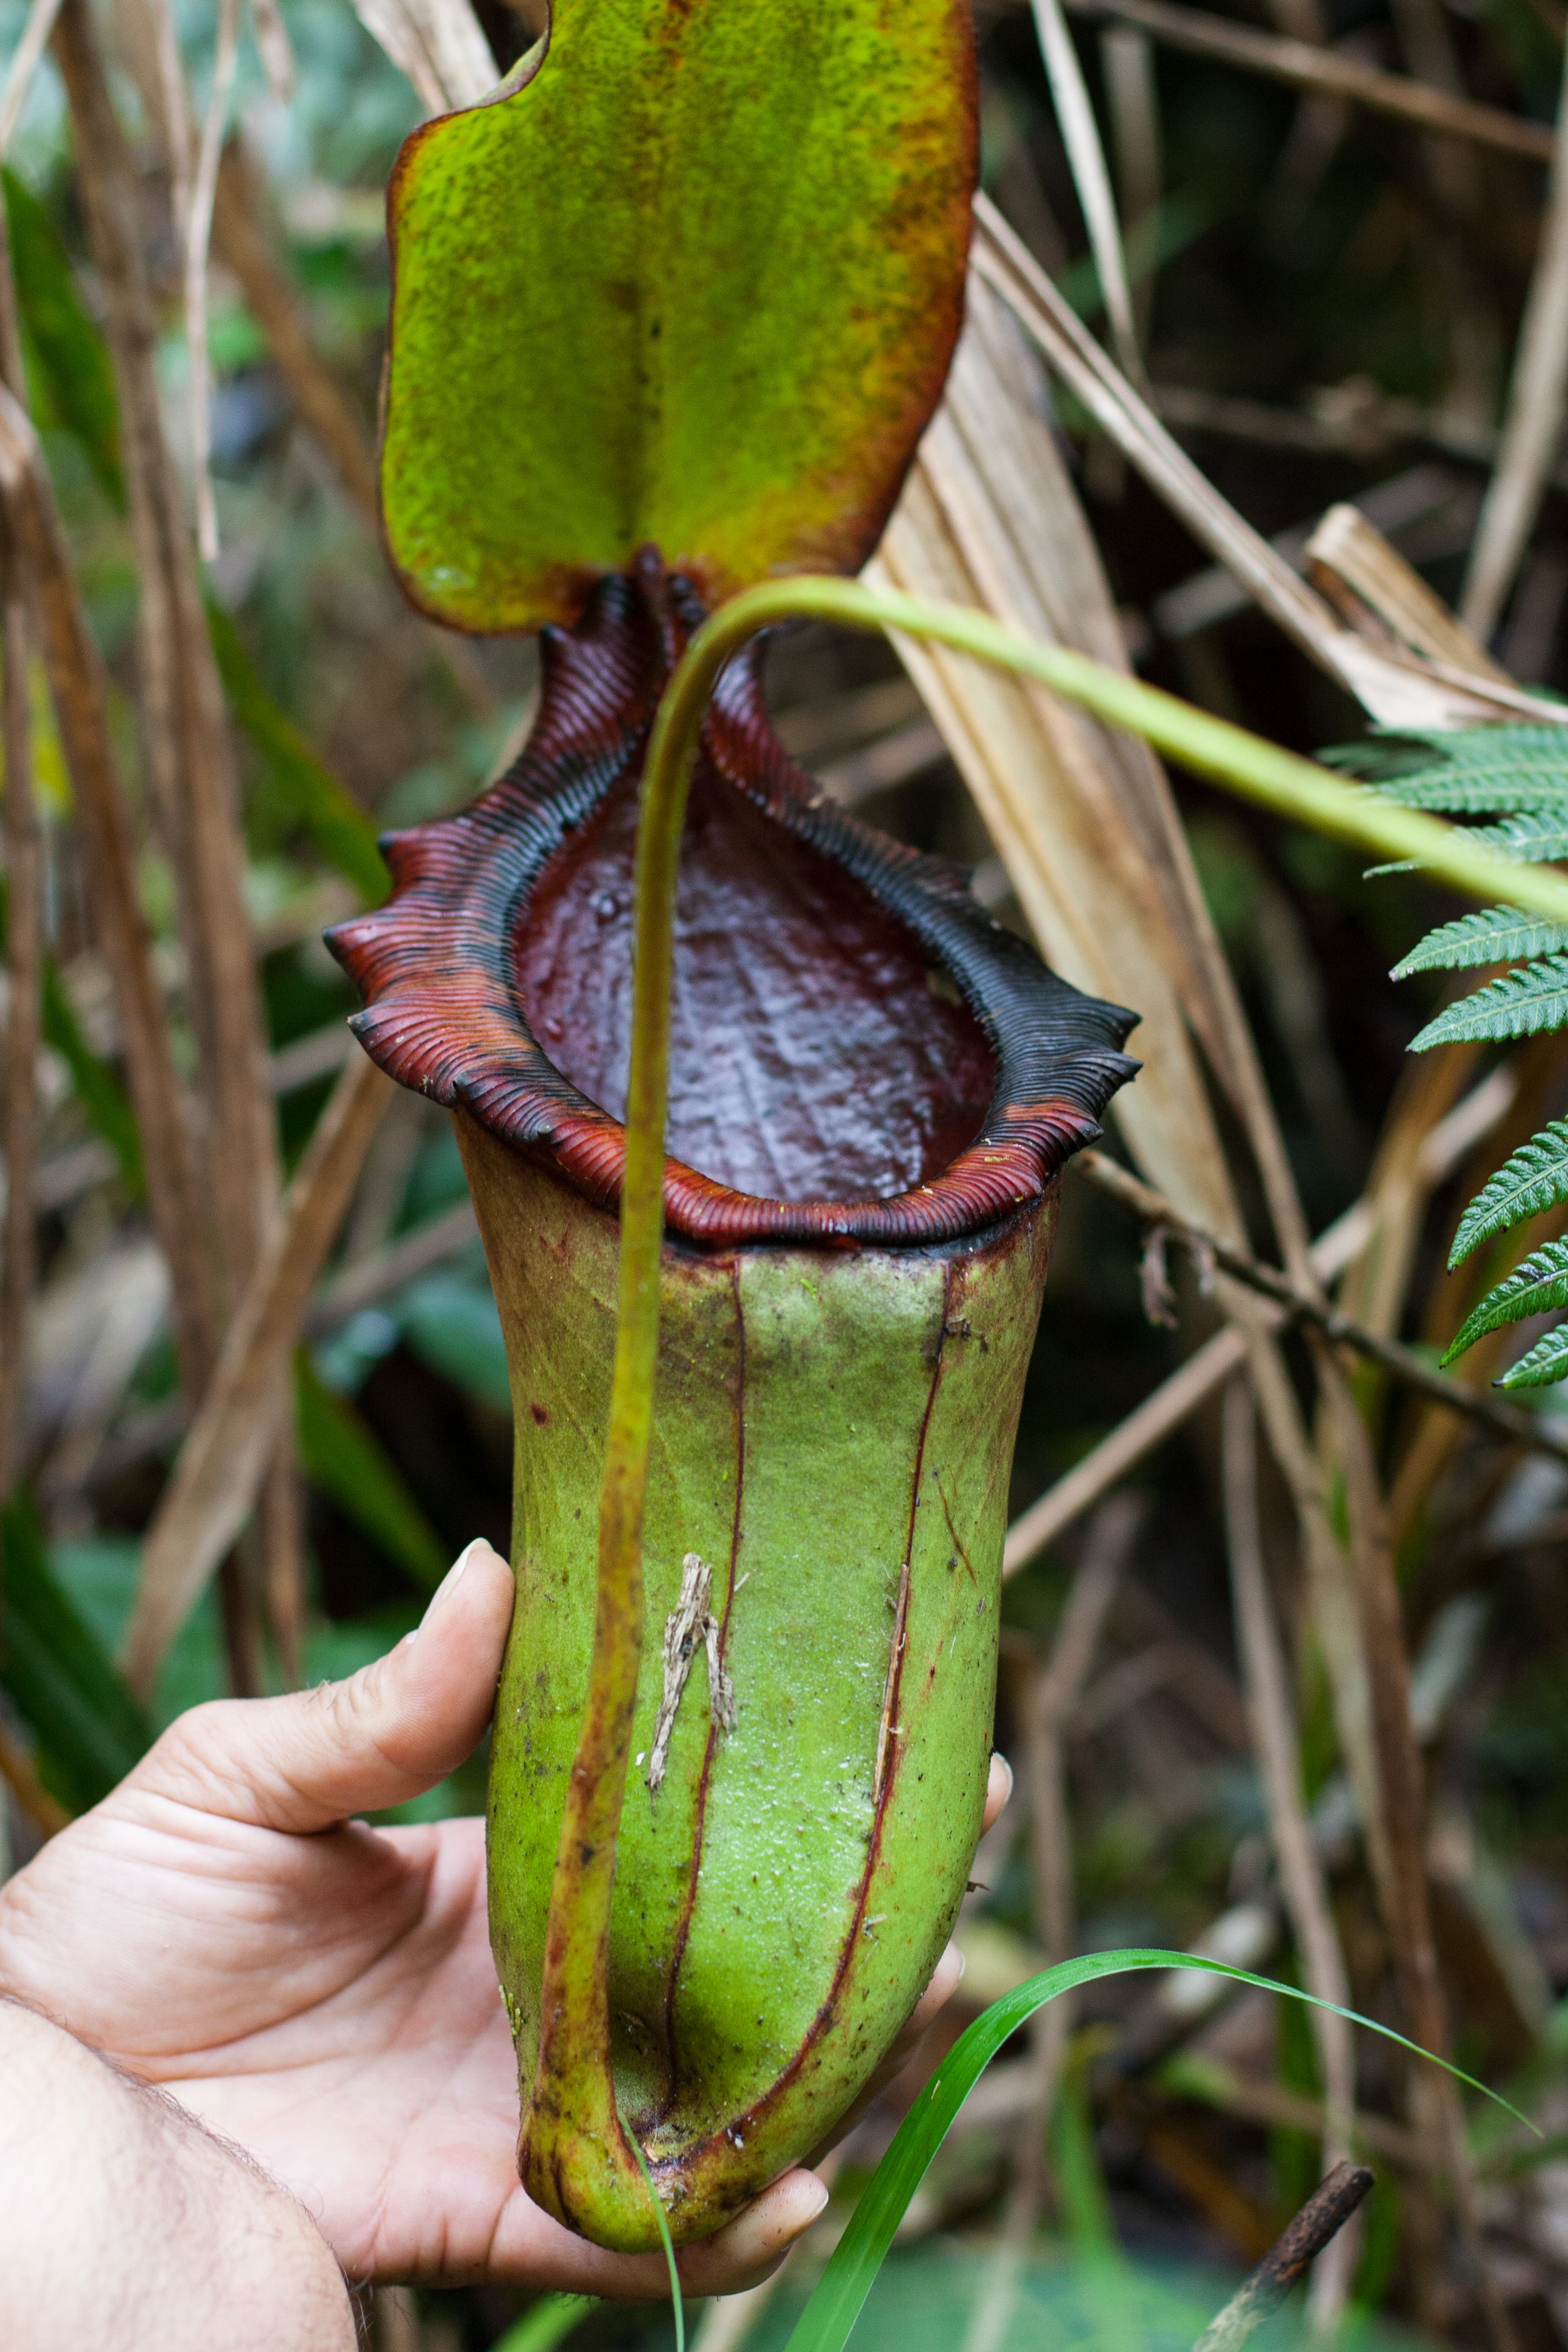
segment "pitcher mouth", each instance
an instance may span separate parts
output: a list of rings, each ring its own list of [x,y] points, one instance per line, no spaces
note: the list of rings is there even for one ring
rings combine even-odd
[[[790,761],[768,722],[755,645],[726,670],[707,715],[693,777],[679,898],[665,1212],[669,1233],[707,1250],[755,1243],[917,1246],[970,1235],[1039,1200],[1070,1153],[1095,1139],[1106,1103],[1139,1066],[1120,1049],[1137,1015],[1079,992],[978,906],[963,868],[898,844],[846,814]],[[637,785],[659,693],[703,610],[694,590],[647,551],[631,573],[605,578],[574,628],[542,632],[542,699],[528,744],[508,773],[461,814],[382,838],[395,888],[387,904],[326,934],[365,1003],[351,1024],[372,1058],[398,1081],[471,1115],[501,1142],[552,1167],[593,1203],[614,1209],[622,1187]]]

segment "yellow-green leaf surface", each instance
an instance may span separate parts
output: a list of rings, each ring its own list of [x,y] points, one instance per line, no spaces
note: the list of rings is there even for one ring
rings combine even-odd
[[[522,88],[426,125],[405,144],[388,195],[395,277],[382,477],[387,545],[406,591],[433,617],[475,633],[524,630],[575,618],[591,583],[652,541],[710,601],[781,570],[856,571],[873,548],[942,384],[960,322],[976,142],[972,29],[962,0],[560,0],[548,52]]]

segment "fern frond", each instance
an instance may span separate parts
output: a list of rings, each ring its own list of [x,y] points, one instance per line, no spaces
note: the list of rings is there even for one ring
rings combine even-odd
[[[1497,825],[1468,829],[1466,838],[1517,863],[1548,862],[1568,856],[1568,806],[1555,814],[1534,811],[1508,817]]]
[[[1425,970],[1464,969],[1536,957],[1568,946],[1568,925],[1555,924],[1515,908],[1502,906],[1460,917],[1431,931],[1390,973],[1395,981]]]
[[[1442,1012],[1411,1041],[1410,1052],[1425,1051],[1446,1043],[1517,1038],[1568,1025],[1568,953],[1548,956],[1501,976]]]
[[[1568,1200],[1568,1120],[1554,1120],[1519,1148],[1470,1202],[1457,1231],[1448,1263],[1451,1272],[1480,1244]]]
[[[1435,812],[1485,814],[1499,812],[1562,812],[1568,804],[1568,762],[1554,771],[1513,768],[1500,764],[1495,769],[1461,770],[1443,765],[1376,784],[1380,796],[1399,805]]]
[[[1568,783],[1568,728],[1548,725],[1519,725],[1450,730],[1375,732],[1361,743],[1332,747],[1317,754],[1320,761],[1378,785],[1412,780],[1416,774],[1443,768],[1456,774],[1507,772],[1521,776],[1559,775]]]
[[[1507,1390],[1545,1386],[1568,1377],[1568,1324],[1562,1324],[1553,1328],[1524,1356],[1501,1375],[1495,1385]]]
[[[1442,1360],[1447,1366],[1483,1335],[1534,1314],[1568,1307],[1568,1239],[1549,1242],[1524,1260],[1507,1278],[1488,1293],[1468,1316]]]

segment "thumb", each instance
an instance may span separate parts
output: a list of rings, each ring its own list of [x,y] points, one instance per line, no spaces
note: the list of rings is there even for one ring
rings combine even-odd
[[[217,1702],[192,1709],[171,1727],[132,1776],[132,1784],[226,1819],[298,1833],[317,1832],[350,1816],[404,1803],[443,1779],[473,1751],[489,1718],[513,1605],[514,1581],[510,1569],[485,1540],[477,1538],[462,1553],[432,1598],[420,1626],[389,1652],[346,1680],[271,1699]]]

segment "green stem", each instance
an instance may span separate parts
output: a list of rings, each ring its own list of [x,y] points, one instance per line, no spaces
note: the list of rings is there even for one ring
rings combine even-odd
[[[636,958],[616,1352],[598,1536],[598,1599],[589,1694],[552,1888],[543,2014],[561,2020],[549,2070],[570,2099],[588,2095],[582,2068],[595,2051],[608,2070],[605,1967],[613,1873],[644,1633],[641,1536],[658,1339],[658,1286],[677,868],[689,778],[704,715],[722,667],[753,634],[788,619],[804,617],[939,643],[1038,682],[1110,723],[1139,734],[1180,765],[1282,815],[1387,859],[1411,859],[1465,893],[1568,922],[1568,877],[1510,862],[1426,813],[1392,806],[1305,760],[1077,653],[1028,637],[975,611],[826,578],[795,577],[749,589],[721,608],[693,636],[661,698],[650,738],[643,780],[636,869]],[[598,2129],[605,2126],[606,2076],[597,2088]],[[548,2068],[542,2048],[540,2094]]]

